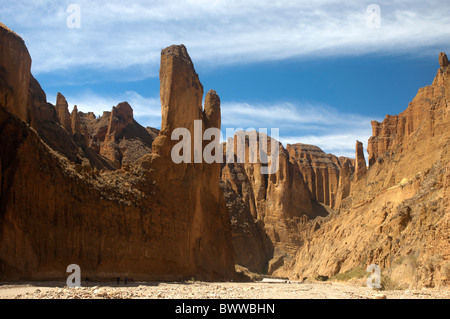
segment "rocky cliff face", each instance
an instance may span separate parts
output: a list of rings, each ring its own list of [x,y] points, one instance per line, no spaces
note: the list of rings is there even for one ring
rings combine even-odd
[[[436,146],[440,146],[441,139],[436,138],[444,135],[442,124],[444,122],[445,108],[447,104],[448,88],[447,83],[448,79],[448,60],[445,54],[441,53],[439,59],[440,67],[432,85],[419,90],[416,96],[405,111],[398,115],[392,116],[388,115],[382,123],[372,121],[372,128],[373,132],[368,144],[369,160],[369,165],[374,165],[378,160],[382,160],[391,157],[396,154],[402,153],[411,152],[416,148],[411,141],[416,140],[418,135],[427,136],[431,136],[433,141],[438,140]],[[429,153],[425,154],[427,148],[423,147],[417,148],[419,152],[417,160],[426,166],[430,166],[424,162],[431,157],[431,163],[435,162],[439,152],[432,150],[430,144]],[[426,143],[420,142],[421,146]],[[410,165],[412,167],[419,165]]]
[[[112,112],[104,113],[103,118],[97,119],[87,116],[84,121],[85,125],[89,128],[90,137],[88,142],[90,146],[98,149],[100,154],[110,160],[119,168],[123,165],[128,165],[134,162],[146,154],[150,153],[153,141],[156,137],[156,134],[152,134],[136,122],[133,117],[133,111],[130,105],[125,101],[112,108]],[[105,127],[106,119],[108,121]]]
[[[336,203],[341,201],[341,197],[338,201],[338,196],[340,185],[344,185],[350,183],[350,177],[354,170],[353,164],[351,160],[343,157],[338,158],[331,154],[324,153],[320,148],[316,146],[298,143],[294,145],[287,145],[287,149],[291,157],[297,164],[312,195],[312,199],[324,204],[332,208],[336,208]],[[344,165],[347,170],[345,174],[341,177],[340,173]],[[341,196],[346,192],[340,192]]]
[[[439,57],[439,64],[442,70],[443,70],[449,66],[449,64],[450,64],[447,56],[444,52],[440,52]]]
[[[264,227],[264,222],[260,219],[255,219],[252,215],[250,210],[249,203],[245,202],[242,196],[243,194],[248,195],[248,190],[238,194],[232,187],[230,183],[222,181],[220,185],[223,192],[227,208],[230,215],[232,230],[232,238],[236,256],[236,263],[244,267],[253,272],[262,274],[268,272],[269,262],[274,256],[274,249],[273,244]],[[245,172],[239,172],[240,178],[245,178]],[[248,187],[250,184],[247,179],[245,187]],[[236,165],[236,169],[243,168]]]
[[[57,96],[56,105],[55,107],[59,121],[63,127],[68,133],[72,134],[72,126],[71,115],[69,112],[68,104],[65,98],[62,94],[58,92]]]
[[[213,280],[233,278],[235,261],[251,270],[299,279],[321,275],[331,276],[356,269],[360,271],[375,263],[383,267],[382,282],[400,287],[448,286],[450,282],[450,138],[448,132],[450,91],[448,58],[442,51],[439,56],[439,69],[432,85],[421,89],[405,111],[395,116],[388,115],[382,123],[372,122],[373,134],[368,143],[369,169],[366,164],[362,143],[356,141],[355,160],[326,154],[318,147],[302,144],[288,145],[286,149],[276,140],[268,138],[268,150],[273,144],[279,152],[279,168],[274,174],[264,175],[258,151],[256,164],[249,161],[248,141],[261,139],[261,134],[251,133],[246,139],[246,160],[242,163],[211,164],[195,163],[196,151],[191,152],[187,162],[176,165],[172,159],[174,147],[180,141],[171,139],[176,128],[186,128],[191,146],[200,145],[202,152],[208,144],[197,137],[210,128],[220,128],[220,99],[215,91],[208,91],[202,108],[203,88],[185,46],[171,46],[161,52],[160,87],[162,116],[161,131],[140,126],[133,118],[131,106],[124,102],[97,118],[94,114],[79,112],[76,105],[70,115],[66,99],[59,93],[55,106],[47,102],[45,93],[30,73],[31,60],[23,40],[0,24],[0,279],[65,279],[67,264],[80,264],[83,276],[95,279],[109,279],[121,276],[137,279],[173,280],[191,278]],[[219,151],[219,140],[214,140]]]
[[[299,247],[303,245],[303,232],[310,221],[315,219],[319,216],[327,216],[332,208],[339,208],[348,201],[355,170],[354,160],[325,153],[317,146],[300,144],[288,145],[286,149],[280,144],[279,148],[280,160],[280,169],[273,175],[260,175],[261,164],[248,163],[248,150],[246,150],[246,163],[227,163],[222,170],[223,188],[233,227],[233,238],[238,264],[256,272],[272,273],[284,265],[289,264]],[[246,141],[246,147],[248,147],[251,135]],[[360,160],[364,161],[364,154]],[[274,142],[279,143],[272,139],[268,139]]]
[[[194,151],[189,162],[177,164],[170,160],[173,147],[180,141],[172,140],[172,134],[175,129],[182,128],[187,129],[190,133],[191,146],[194,147],[196,134],[194,121],[200,121],[202,126],[201,134],[213,124],[220,127],[220,104],[213,91],[207,92],[204,111],[202,106],[203,88],[185,47],[182,45],[165,48],[161,53],[160,88],[162,116],[161,131],[152,144],[153,153],[145,156],[138,161],[141,167],[149,169],[147,176],[153,180],[164,181],[158,184],[158,188],[164,195],[162,202],[167,206],[166,210],[186,217],[190,222],[183,233],[187,235],[184,239],[185,260],[200,273],[210,274],[215,269],[220,270],[230,276],[234,270],[235,260],[231,234],[230,221],[224,200],[223,194],[219,187],[220,171],[220,163],[194,163]],[[206,114],[215,114],[207,118]],[[220,141],[216,140],[218,146]]]
[[[362,155],[362,146],[357,143],[356,160],[356,177],[352,180],[348,197],[340,207],[340,211],[325,218],[319,218],[304,231],[304,244],[300,247],[294,260],[291,264],[279,270],[276,274],[302,278],[308,276],[326,275],[331,276],[354,269],[364,269],[371,264],[378,264],[382,269],[382,283],[402,287],[426,287],[447,286],[450,282],[450,239],[448,193],[448,172],[450,137],[448,130],[449,121],[450,73],[445,57],[441,53],[439,61],[441,66],[432,84],[419,90],[416,96],[405,111],[396,116],[387,116],[382,123],[372,122],[373,130],[368,146],[370,169],[366,170]]]
[[[34,120],[34,114],[28,102],[29,96],[28,91],[31,75],[30,71],[31,65],[31,58],[23,40],[19,36],[2,24],[0,24],[0,43],[2,44],[0,48],[0,82],[2,89],[0,92],[0,100],[8,109],[8,111],[22,119],[27,123],[31,125]]]
[[[79,154],[83,162],[83,157],[93,168],[113,170],[120,168],[124,165],[128,166],[136,161],[143,156],[151,152],[153,141],[160,131],[152,128],[146,129],[134,120],[132,107],[126,102],[120,103],[109,112],[104,112],[103,115],[97,118],[94,113],[84,113],[78,110],[75,104],[72,113],[69,113],[68,104],[64,96],[60,93],[58,93],[55,109],[56,109],[58,119],[62,127],[67,131],[69,136],[84,152],[89,154]]]
[[[62,279],[67,277],[66,266],[73,263],[80,265],[83,277],[95,279],[110,279],[121,275],[131,279],[161,280],[174,280],[194,277],[209,280],[231,279],[234,275],[234,255],[231,239],[231,228],[219,184],[220,166],[207,164],[196,165],[188,164],[176,165],[170,159],[170,132],[175,127],[190,127],[192,119],[203,119],[201,102],[203,90],[184,46],[174,46],[162,52],[161,65],[161,95],[163,114],[162,126],[164,130],[155,141],[157,151],[146,155],[126,170],[106,171],[100,172],[82,168],[69,157],[71,145],[82,147],[60,123],[56,110],[51,104],[47,104],[37,131],[31,129],[26,124],[34,110],[27,112],[11,92],[19,92],[24,84],[2,73],[0,108],[0,279]],[[9,61],[16,51],[25,52],[27,48],[11,33],[2,27],[0,68],[15,76],[22,70],[30,76],[28,61],[18,60],[18,64],[4,65],[4,61]],[[91,116],[72,112],[71,125],[72,133],[83,135],[89,128],[83,128],[83,121],[94,120]],[[121,127],[110,119],[105,135],[118,133]],[[42,98],[33,100],[44,102],[42,94],[33,81],[34,92]],[[221,120],[213,115],[208,120],[217,124]],[[184,108],[184,101],[190,101],[189,109]],[[89,154],[91,148],[85,147],[84,154]],[[93,160],[103,158],[93,156]]]
[[[258,135],[253,139],[259,143],[260,135],[255,132],[250,132],[249,137],[246,141],[245,160],[243,164],[237,163],[237,157],[234,163],[227,163],[223,166],[221,178],[226,184],[225,194],[229,196],[233,202],[239,202],[236,212],[228,201],[232,219],[243,219],[250,225],[248,229],[240,229],[235,226],[233,235],[238,264],[255,271],[265,270],[270,273],[288,261],[294,254],[301,242],[298,230],[300,226],[309,218],[314,216],[313,204],[309,190],[303,180],[302,174],[297,164],[293,161],[284,147],[276,140],[268,137],[268,151],[274,142],[279,149],[279,168],[274,174],[266,175],[261,174],[261,163],[258,150],[257,163],[250,163],[249,158],[249,141],[252,135]],[[250,248],[242,239],[247,237],[252,229],[251,238],[258,238],[259,245],[252,245],[252,259],[248,257],[247,253]],[[235,154],[237,154],[237,143],[235,138]],[[249,242],[254,242],[250,238]]]
[[[367,165],[365,160],[363,144],[357,140],[356,144],[355,163],[355,181],[361,180],[365,177],[367,170]]]
[[[354,177],[354,170],[355,172],[354,162],[356,161],[348,158],[342,157],[339,160],[340,167],[339,174],[339,181],[337,193],[336,200],[335,204],[333,208],[337,209],[341,209],[346,207],[346,203],[348,202],[347,198],[349,197],[351,189],[351,184]]]

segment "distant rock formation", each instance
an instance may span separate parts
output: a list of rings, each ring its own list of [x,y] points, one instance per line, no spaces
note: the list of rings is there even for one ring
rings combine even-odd
[[[81,135],[81,125],[80,118],[78,112],[77,106],[75,105],[72,111],[71,116],[71,130],[73,134],[77,134]]]
[[[298,165],[306,183],[312,195],[312,199],[324,204],[332,208],[336,207],[337,198],[339,190],[339,185],[349,182],[349,180],[340,180],[340,172],[343,164],[347,163],[348,174],[344,176],[350,177],[354,170],[352,161],[344,157],[337,158],[335,155],[324,153],[320,148],[316,146],[298,143],[300,144],[287,145],[288,152]]]
[[[0,67],[1,71],[0,99],[0,280],[32,280],[65,279],[67,266],[74,263],[80,265],[83,275],[93,280],[110,280],[119,276],[139,280],[180,280],[194,278],[205,280],[231,280],[235,275],[231,228],[222,193],[219,187],[220,164],[203,164],[198,166],[174,164],[170,158],[170,134],[175,125],[190,127],[192,119],[203,119],[201,105],[203,90],[184,46],[173,46],[161,53],[161,99],[163,103],[163,130],[155,141],[157,151],[142,157],[125,169],[113,171],[94,171],[91,166],[107,165],[107,161],[84,143],[93,141],[100,136],[124,135],[129,126],[122,127],[121,119],[115,123],[115,117],[125,115],[125,123],[132,124],[126,107],[121,106],[112,111],[107,121],[97,119],[91,114],[83,114],[75,108],[71,117],[71,132],[82,137],[84,141],[78,141],[62,126],[54,106],[45,102],[45,95],[30,74],[29,61],[21,57],[27,52],[22,40],[0,25]],[[25,98],[32,94],[28,109],[16,101],[23,98],[22,91],[25,86]],[[102,122],[108,122],[108,130],[103,131],[93,124]],[[16,77],[21,71],[26,81],[16,81]],[[212,115],[208,120],[216,123],[221,120]],[[28,122],[36,124],[37,130],[29,129]],[[192,101],[186,110],[184,101]],[[99,129],[97,137],[89,134]],[[155,131],[143,129],[148,135]]]
[[[340,157],[339,160],[340,165],[339,176],[339,181],[335,205],[331,208],[340,209],[345,208],[345,200],[349,197],[351,189],[351,183],[354,177],[354,173],[355,169],[354,164],[354,160],[344,157]]]
[[[62,94],[58,92],[57,97],[56,103],[55,107],[59,121],[63,127],[68,132],[72,135],[72,124],[71,115],[69,112],[68,104],[65,98]]]
[[[367,170],[367,165],[365,160],[363,144],[357,140],[356,144],[355,163],[355,181],[361,180],[365,177]]]
[[[447,56],[444,52],[440,52],[439,57],[439,63],[442,69],[443,68],[447,68],[449,64],[450,64]]]
[[[225,200],[230,216],[232,231],[232,238],[236,256],[236,263],[249,269],[250,271],[263,274],[268,272],[269,261],[273,259],[274,253],[273,243],[267,234],[264,228],[264,222],[260,219],[255,219],[251,213],[249,204],[244,201],[242,194],[238,194],[232,187],[231,183],[222,181],[220,185],[224,195]],[[236,169],[242,168],[242,166],[235,166]],[[241,178],[245,177],[244,173]]]
[[[257,163],[250,163],[249,158],[249,144],[250,139],[258,142],[261,137],[260,133],[252,132],[247,132],[248,136],[245,140],[245,164],[239,164],[236,157],[234,163],[225,163],[222,169],[221,177],[225,184],[223,188],[226,196],[239,204],[231,204],[227,200],[232,220],[244,220],[250,225],[244,228],[243,226],[233,228],[233,236],[238,264],[246,267],[254,271],[259,271],[263,269],[271,273],[290,259],[298,248],[301,243],[297,229],[310,217],[315,216],[309,190],[303,180],[302,174],[297,164],[293,161],[284,147],[275,139],[268,137],[268,151],[274,142],[279,149],[279,168],[275,174],[267,175],[261,174],[261,162],[259,156],[259,145],[258,150]],[[252,244],[252,259],[247,254],[250,248],[244,238],[250,243],[255,242],[254,238],[258,238],[259,245]],[[235,153],[237,152],[237,138],[234,139]]]
[[[139,157],[149,153],[151,150],[151,144],[153,140],[145,129],[135,122],[133,116],[133,111],[131,107],[127,102],[122,102],[112,109],[111,113],[107,114],[109,117],[109,123],[107,129],[106,134],[98,137],[96,139],[103,142],[100,146],[100,154],[111,160],[119,169],[121,166],[125,156],[125,162],[132,162],[129,160],[127,161],[127,154],[123,154],[128,152],[136,157],[140,155]],[[139,140],[143,148],[143,152],[136,153],[137,149],[131,149],[132,146],[127,147],[121,144],[127,143],[127,134],[129,130],[133,130],[133,136],[129,136],[134,140]]]
[[[319,216],[327,216],[332,208],[340,208],[350,194],[351,184],[355,171],[354,160],[325,153],[315,145],[300,144],[288,145],[286,150],[280,143],[279,147],[280,161],[280,169],[276,174],[264,176],[260,174],[260,164],[251,164],[248,160],[248,150],[245,164],[229,163],[225,164],[222,169],[222,188],[225,194],[227,206],[230,212],[233,229],[233,241],[236,252],[236,260],[238,264],[256,272],[272,273],[286,265],[291,261],[299,247],[303,245],[303,236],[302,232],[306,230],[305,225]],[[246,140],[246,147],[249,148],[249,142],[253,131]],[[278,142],[271,138],[271,142]]]
[[[74,141],[73,142],[81,147],[83,151],[94,154],[90,156],[83,154],[77,155],[81,158],[84,158],[90,162],[91,166],[101,169],[105,169],[114,170],[133,163],[143,156],[151,152],[153,141],[159,133],[159,130],[151,128],[146,129],[134,120],[132,107],[126,102],[123,102],[114,107],[111,112],[104,112],[102,116],[97,118],[94,113],[84,113],[78,110],[76,104],[71,114],[69,113],[68,104],[64,96],[58,92],[55,109],[57,114],[58,120]],[[103,162],[110,163],[107,165],[99,164],[100,157]]]
[[[206,122],[207,127],[221,128],[221,122],[220,99],[216,91],[212,90],[210,90],[207,94],[205,98],[204,118],[207,123]]]

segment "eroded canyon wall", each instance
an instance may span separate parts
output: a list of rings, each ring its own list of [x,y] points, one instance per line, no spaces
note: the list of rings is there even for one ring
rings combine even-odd
[[[67,277],[66,267],[73,263],[80,265],[83,278],[104,279],[126,276],[131,279],[172,280],[195,278],[209,280],[228,280],[233,278],[235,265],[230,223],[219,184],[220,164],[185,164],[177,165],[170,159],[170,134],[175,126],[190,128],[194,119],[206,120],[202,108],[203,89],[184,46],[173,46],[161,52],[161,76],[162,124],[163,130],[153,144],[155,151],[140,158],[126,170],[104,171],[79,170],[75,161],[79,153],[71,154],[70,147],[79,148],[82,144],[69,135],[83,132],[83,116],[72,111],[70,130],[67,121],[58,119],[68,117],[64,109],[61,114],[59,106],[65,107],[65,103],[58,103],[58,110],[46,102],[37,82],[32,82],[38,105],[22,99],[24,89],[27,97],[31,75],[29,59],[7,62],[17,57],[14,52],[27,52],[23,41],[4,27],[0,27],[1,38],[0,125],[0,278],[4,280],[27,279],[61,279]],[[205,106],[206,113],[215,117],[221,105]],[[117,133],[120,129],[111,120],[105,136]],[[40,107],[44,107],[37,120],[33,114]],[[218,122],[220,118],[208,118],[208,122]],[[214,112],[207,111],[210,106],[216,108]],[[38,123],[35,130],[28,125]],[[19,73],[21,81],[15,81]],[[47,135],[41,139],[41,131]]]
[[[370,168],[358,169],[358,159],[362,152],[362,146],[357,144],[356,159],[357,176],[351,182],[349,195],[344,206],[336,213],[312,223],[304,233],[304,243],[300,248],[293,262],[276,273],[280,275],[286,275],[298,278],[321,275],[331,276],[357,268],[365,269],[369,264],[378,264],[382,269],[382,280],[393,283],[398,287],[425,287],[447,286],[450,282],[450,221],[448,191],[448,175],[450,156],[449,112],[450,106],[450,72],[446,58],[442,52],[439,59],[440,66],[432,85],[419,89],[416,96],[405,111],[395,116],[387,116],[382,123],[372,122],[373,134],[369,141],[368,147]]]
[[[234,227],[235,248],[238,263],[254,271],[262,271],[270,273],[291,259],[301,243],[300,232],[301,225],[309,218],[315,216],[312,199],[301,172],[296,162],[292,161],[288,152],[281,143],[267,136],[267,147],[270,156],[273,143],[278,148],[279,168],[272,174],[261,174],[261,168],[265,166],[261,161],[259,150],[259,141],[261,133],[247,132],[249,138],[245,139],[245,163],[238,163],[236,157],[234,162],[224,164],[221,175],[224,185],[225,194],[234,202],[239,202],[239,205],[228,203],[232,220],[243,220],[251,226],[244,228]],[[249,162],[250,139],[258,142],[256,163]],[[258,244],[251,244],[254,258],[249,258],[247,254],[249,248],[242,238],[250,238],[247,242],[252,243],[255,237]],[[235,154],[237,154],[237,143],[235,138]]]

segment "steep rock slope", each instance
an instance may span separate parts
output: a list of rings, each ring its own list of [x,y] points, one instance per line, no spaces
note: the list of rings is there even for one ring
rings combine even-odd
[[[450,105],[450,72],[446,56],[440,53],[440,67],[432,85],[420,89],[406,110],[397,116],[387,116],[383,123],[373,122],[373,133],[368,146],[370,169],[363,168],[351,184],[350,194],[338,212],[323,219],[319,219],[304,230],[304,243],[297,253],[295,260],[289,265],[279,270],[278,274],[301,278],[308,276],[325,275],[330,276],[356,268],[376,264],[383,268],[382,280],[390,280],[401,287],[444,286],[450,284],[450,227],[448,182],[450,155],[449,113]],[[356,157],[361,156],[361,146],[357,145]]]
[[[350,177],[354,170],[354,166],[352,160],[344,157],[337,157],[332,154],[327,154],[316,146],[298,143],[293,145],[287,145],[287,150],[292,158],[297,164],[311,193],[312,199],[324,204],[334,209],[342,199],[342,195],[346,192],[340,191],[340,187],[345,188],[350,182]],[[345,169],[347,170],[341,177],[341,170]]]

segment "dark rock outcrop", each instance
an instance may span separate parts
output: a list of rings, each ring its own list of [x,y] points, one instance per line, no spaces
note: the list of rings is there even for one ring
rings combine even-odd
[[[442,69],[443,68],[447,68],[449,64],[450,64],[447,56],[444,52],[440,52],[439,57],[439,63]]]
[[[34,123],[34,115],[29,102],[28,104],[29,93],[28,93],[31,75],[30,71],[31,67],[31,58],[23,40],[15,33],[2,24],[0,24],[0,82],[1,86],[0,97],[0,102],[13,114],[24,120],[28,124]]]
[[[55,107],[59,121],[65,130],[66,129],[71,135],[72,133],[72,124],[71,115],[69,112],[68,104],[65,98],[62,94],[58,92],[57,97],[56,103]]]
[[[269,261],[273,258],[274,252],[274,248],[272,242],[266,232],[262,220],[256,220],[252,215],[248,204],[244,202],[243,198],[226,182],[221,181],[220,185],[223,192],[225,200],[230,216],[232,231],[232,236],[236,257],[236,264],[244,266],[254,273],[268,273]]]

